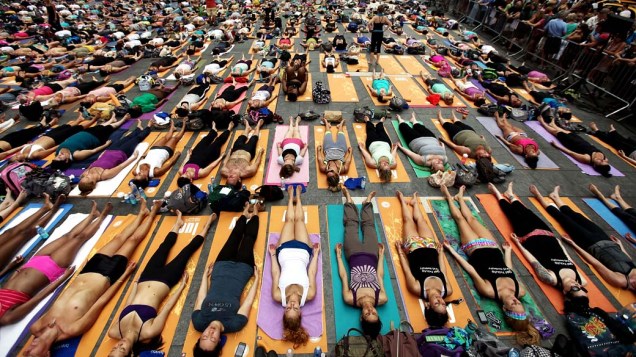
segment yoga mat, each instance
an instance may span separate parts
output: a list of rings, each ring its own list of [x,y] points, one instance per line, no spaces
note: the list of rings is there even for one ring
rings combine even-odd
[[[253,41],[251,45],[248,53],[251,54],[258,54],[259,50],[254,47],[256,41]],[[267,49],[270,43],[270,40],[265,40],[264,43],[263,49]]]
[[[297,99],[298,102],[309,102],[313,101],[312,92],[312,87],[313,89],[312,82],[312,77],[311,73],[308,73],[306,90],[304,94],[298,96]],[[285,102],[290,103],[287,99],[285,95]]]
[[[444,239],[449,241],[455,250],[466,259],[466,256],[460,248],[461,243],[459,231],[455,222],[451,217],[449,207],[445,199],[441,198],[432,198],[430,197],[425,200],[432,210],[436,221],[440,230],[444,235]],[[500,303],[492,299],[483,297],[479,294],[475,288],[471,277],[462,269],[463,276],[466,280],[477,305],[486,312],[493,312],[498,319],[502,321],[501,330],[497,331],[490,329],[497,334],[511,334],[513,331],[505,321],[503,311]],[[520,300],[524,306],[529,318],[544,318],[542,313],[530,295],[530,292],[526,288],[526,294]],[[469,198],[465,198],[474,216],[483,224],[483,222],[473,201]]]
[[[275,113],[276,111],[276,109],[279,98],[277,97],[276,99],[271,102],[268,106],[268,107],[271,111]],[[274,90],[272,92],[272,96],[278,96],[278,95],[280,92],[281,85],[280,83],[276,83],[274,86]]]
[[[385,74],[394,75],[403,74],[405,73],[404,69],[397,61],[393,55],[382,54],[378,57],[380,57],[379,62]]]
[[[444,101],[440,100],[438,106],[442,108],[464,108],[467,106],[458,98],[459,94],[455,93],[454,92],[455,98],[454,102],[450,105],[446,104]],[[432,94],[428,89],[428,88],[424,81],[418,73],[415,77],[416,81],[421,85],[426,96]],[[432,77],[439,80],[439,77],[436,73]],[[428,74],[433,74],[428,68],[424,73],[428,72]],[[449,90],[453,90],[451,86],[450,88],[446,82],[446,86]],[[427,66],[433,66],[427,63],[426,63]]]
[[[178,90],[175,90],[166,97],[167,99],[166,101],[154,110],[153,111],[142,114],[139,118],[139,120],[149,120],[153,119],[154,115],[160,112],[164,111],[164,107],[165,107],[167,103],[171,101],[172,97],[177,91]]]
[[[288,125],[277,125],[275,131],[272,148],[269,156],[268,163],[267,173],[265,177],[265,184],[270,185],[281,185],[281,178],[279,174],[281,167],[278,163],[278,150],[277,146],[279,142],[282,142],[289,127]],[[289,178],[284,180],[287,183],[301,183],[307,185],[309,181],[309,149],[303,158],[304,162],[300,166],[300,171],[295,173]],[[309,127],[306,125],[301,125],[299,129],[301,136],[301,140],[307,145],[309,145]]]
[[[630,162],[619,156],[618,152],[619,151],[614,148],[597,137],[593,135],[588,135],[588,137],[592,139],[594,141],[613,153],[620,158],[625,162],[633,167],[636,167],[636,165],[631,162]]]
[[[603,204],[603,202],[596,198],[583,198],[583,201],[591,208],[609,225],[618,233],[622,236],[625,236],[628,232],[633,236],[631,237],[636,237],[636,233],[628,228],[622,220],[611,211],[608,207]],[[608,198],[608,199],[617,206],[619,206],[617,202],[613,200]]]
[[[392,178],[390,182],[410,182],[410,179],[402,161],[398,153],[397,160],[397,164],[396,168],[392,170]],[[366,129],[364,124],[360,123],[355,123],[353,124],[356,141],[364,143],[366,138]],[[367,177],[370,182],[375,183],[383,183],[380,179],[378,170],[369,168],[365,163],[365,168],[367,173]],[[359,152],[356,142],[353,147],[353,150]],[[385,123],[385,129],[387,128],[386,121]]]
[[[178,322],[186,302],[186,293],[189,289],[191,285],[198,260],[201,252],[201,247],[192,256],[187,265],[185,270],[189,276],[185,289],[181,294],[176,304],[170,313],[167,319],[161,335],[165,343],[161,350],[165,355],[169,354],[170,350]],[[206,224],[208,217],[200,216],[183,216],[184,224],[179,233],[176,243],[172,248],[168,257],[166,260],[166,264],[176,257],[190,242],[204,225]],[[137,267],[134,273],[133,281],[137,281],[143,271],[146,267],[149,260],[159,247],[176,222],[177,216],[166,216],[162,221],[147,248],[142,260],[137,262]],[[106,356],[117,343],[120,340],[111,338],[107,335],[109,330],[117,321],[124,307],[128,305],[126,302],[130,296],[131,289],[127,289],[121,297],[123,303],[119,305],[116,311],[113,323],[107,324],[108,321],[98,321],[104,322],[102,332],[104,337],[100,344],[95,346],[92,355],[101,356]],[[171,295],[177,293],[178,287],[180,283],[171,289],[170,295],[165,298],[164,303],[169,299]]]
[[[477,121],[487,130],[494,136],[498,135],[503,136],[503,133],[497,125],[495,118],[491,117],[476,117]],[[537,165],[537,169],[544,169],[557,170],[560,168],[546,155],[545,151],[541,151]],[[501,140],[497,139],[501,146],[505,148],[514,158],[517,162],[525,168],[529,168],[529,167],[522,156],[512,153],[511,151]]]
[[[368,61],[367,60],[364,52],[360,51],[362,52],[358,55],[358,64],[346,64],[347,68],[347,72],[367,72],[369,69]]]
[[[411,165],[414,170],[416,177],[420,178],[424,178],[429,177],[432,173],[430,167],[420,165],[414,162],[411,158],[407,156],[407,158]],[[403,137],[399,129],[399,122],[395,120],[392,120],[391,123],[393,126],[401,143],[404,147],[408,148],[408,144]],[[447,163],[444,168],[447,170],[451,169],[451,165]],[[409,121],[408,123],[412,128],[412,125]]]
[[[330,91],[331,89],[332,102],[348,102],[355,103],[359,101],[357,93],[355,87],[351,78],[344,74],[338,73],[336,74],[327,74],[328,84]]]
[[[553,141],[562,146],[557,138],[551,134],[542,126],[540,122],[536,121],[526,121],[525,124],[531,128],[539,135],[544,138],[548,143]],[[564,153],[559,150],[560,153],[565,156],[573,163],[580,168],[582,172],[590,176],[601,176],[601,174],[597,172],[593,169],[591,165],[581,163],[577,161],[570,156]],[[625,175],[619,171],[614,167],[612,165],[610,173],[614,176],[621,177]]]
[[[248,317],[248,322],[241,331],[227,334],[227,341],[220,355],[225,357],[234,356],[236,348],[240,342],[246,343],[249,349],[248,354],[252,355],[255,350],[256,345],[257,317],[257,312],[260,302],[260,289],[257,289],[256,296]],[[235,221],[241,215],[231,212],[222,212],[217,223],[212,244],[205,266],[206,267],[213,263],[218,255],[230,234],[234,225]],[[259,215],[259,232],[254,247],[255,264],[259,267],[259,273],[263,275],[263,266],[266,253],[266,227],[269,217],[267,212],[261,212]],[[188,357],[192,355],[193,347],[201,335],[201,333],[195,330],[190,321],[188,328],[182,350]],[[248,281],[240,301],[243,302],[247,293],[254,282],[253,278]],[[208,286],[213,289],[219,287]]]
[[[267,154],[267,147],[269,135],[269,129],[261,129],[259,135],[258,146],[256,152],[261,148],[265,149],[260,164],[256,173],[253,177],[247,178],[242,179],[242,183],[252,192],[257,188],[263,184],[263,180],[265,171],[265,164],[267,160],[266,156]],[[226,178],[222,177],[221,180],[221,184],[226,184]],[[232,143],[241,135],[237,133],[234,137]]]
[[[211,84],[205,94],[204,98],[205,98],[203,103],[196,109],[192,107],[190,107],[192,111],[205,108],[205,106],[214,91],[215,91],[217,84]],[[174,114],[179,106],[182,101],[183,103],[183,98],[188,95],[187,91],[180,100],[174,103],[173,102],[174,106],[173,108],[170,112],[170,114]],[[188,92],[192,89],[198,86],[198,84],[193,84],[188,90]],[[221,75],[220,72],[219,75]]]
[[[343,289],[341,280],[339,276],[337,260],[335,256],[335,248],[338,243],[344,243],[344,212],[343,205],[327,205],[327,210],[329,239],[329,250],[332,256],[330,257],[332,282],[332,291],[334,302],[335,330],[336,339],[339,339],[346,334],[349,329],[353,327],[360,329],[360,317],[361,311],[359,308],[347,305],[342,296]],[[382,329],[381,333],[385,334],[389,332],[392,324],[396,326],[400,324],[401,320],[396,298],[392,288],[388,264],[384,259],[384,270],[383,283],[388,300],[387,303],[377,307],[377,312],[382,322]],[[342,250],[343,254],[342,258],[349,281],[350,279],[350,270],[347,262],[344,256],[344,246]],[[383,241],[375,225],[378,233],[378,240]]]
[[[0,327],[0,338],[3,342],[0,346],[0,355],[7,356],[16,356],[23,354],[18,352],[18,348],[22,341],[30,335],[29,328],[42,315],[65,288],[69,282],[72,281],[79,271],[81,271],[81,267],[91,251],[96,244],[104,235],[106,229],[114,216],[107,216],[94,236],[89,239],[79,250],[72,264],[76,267],[75,272],[68,280],[57,288],[53,293],[46,297],[24,318],[18,323],[6,326]],[[76,213],[71,215],[53,232],[49,238],[49,242],[55,241],[68,232],[88,216],[86,214]],[[28,346],[33,338],[32,335],[24,346]]]
[[[608,291],[620,302],[621,306],[633,303],[636,299],[636,293],[612,286],[604,279],[600,275],[594,267],[583,260],[603,284]],[[535,207],[539,211],[555,230],[557,232],[562,236],[567,234],[563,228],[541,205],[533,196],[530,200]],[[561,197],[563,203],[569,206],[573,210],[582,214],[589,219],[568,197]],[[547,196],[545,200],[550,200]]]
[[[327,68],[323,66],[323,62],[325,58],[325,54],[324,53],[320,53],[319,56],[319,66],[320,72],[325,73],[327,72]],[[337,67],[334,68],[334,72],[336,73],[340,73],[344,70],[342,70],[342,66],[344,63],[345,62],[340,62]]]
[[[415,331],[421,331],[429,326],[424,317],[424,304],[421,298],[409,292],[407,285],[407,281],[403,270],[395,243],[403,241],[403,233],[402,229],[403,225],[401,206],[398,198],[394,197],[384,197],[382,198],[377,198],[378,207],[388,246],[393,264],[394,271],[400,290],[400,294],[407,318]],[[472,316],[466,301],[458,305],[452,304],[448,304],[449,318],[448,325],[461,327],[465,326],[467,320],[475,320]],[[448,262],[448,258],[445,257],[446,277],[447,285],[452,287],[453,293],[444,299],[448,301],[463,298],[466,300],[462,293],[456,278]],[[423,211],[423,207],[419,202],[417,208],[425,218],[429,227],[433,231],[427,212]],[[435,235],[433,238],[441,244]]]
[[[222,85],[218,91],[218,95],[222,94],[226,88],[232,85],[231,83],[226,83]],[[241,102],[239,103],[230,109],[235,112],[234,113],[238,114],[243,103]],[[235,85],[235,89],[241,88],[248,85],[245,83],[238,83]],[[245,100],[247,91],[242,93],[239,99],[244,101]]]
[[[396,76],[391,78],[391,82],[397,90],[402,98],[408,100],[408,105],[419,108],[426,107],[432,108],[434,107],[426,100],[426,96],[422,89],[414,79],[409,76]]]
[[[487,99],[491,102],[497,104],[498,102],[494,97],[486,92],[486,88],[483,87],[483,86],[478,80],[474,79],[470,79],[470,82],[473,84],[479,89],[484,92]]]
[[[142,143],[148,143],[147,151],[140,152],[140,157],[135,163],[128,171],[125,169],[127,173],[120,183],[115,191],[111,195],[111,197],[119,197],[120,195],[130,193],[129,183],[134,177],[134,171],[139,160],[141,160],[141,157],[146,154],[148,149],[152,147],[154,143],[163,133],[161,132],[151,132],[145,139]],[[153,192],[157,189],[149,187],[147,190],[153,189]],[[146,193],[146,190],[143,191]]]
[[[350,164],[348,170],[344,171],[345,169],[340,173],[340,183],[343,184],[350,177],[357,178],[358,174],[355,163],[355,159],[353,155]],[[321,126],[314,126],[314,148],[316,153],[318,145],[323,145],[325,134],[325,127]],[[319,189],[326,189],[329,187],[327,183],[327,177],[325,173],[320,172],[319,165],[323,163],[316,163],[316,170],[317,184]],[[345,124],[343,128],[347,144],[347,147],[352,147],[349,137],[348,131]],[[332,135],[337,135],[337,129],[334,127],[332,127]]]
[[[203,177],[200,176],[198,179],[192,181],[192,183],[200,189],[207,192],[207,184],[215,178],[222,163],[220,163],[211,171],[210,175]],[[181,171],[177,171],[172,180],[168,188],[168,192],[173,192],[178,188],[177,181],[180,176]],[[194,143],[189,146],[189,148],[194,148],[208,133],[204,132],[200,132],[196,137]],[[222,146],[221,151],[222,154],[226,152],[228,146],[231,139],[227,139],[229,140]],[[188,153],[184,153],[186,154],[183,154],[184,156]]]
[[[314,299],[306,302],[302,309],[302,325],[308,332],[310,339],[307,345],[293,349],[293,344],[282,340],[283,336],[282,320],[284,309],[280,303],[275,302],[272,298],[271,256],[267,253],[263,270],[263,281],[261,287],[261,297],[257,321],[258,327],[257,334],[258,343],[268,350],[274,350],[280,354],[285,354],[290,347],[297,353],[312,353],[317,344],[325,351],[328,349],[327,340],[326,324],[324,312],[322,266],[322,253],[321,249],[318,265],[316,280],[316,294]],[[280,237],[286,212],[286,206],[273,206],[271,210],[272,218],[269,223],[269,244],[276,244]],[[310,233],[310,242],[315,243],[320,243],[321,239],[319,232],[320,231],[318,206],[305,206],[307,228]]]
[[[443,137],[448,141],[452,141],[438,119],[431,119],[434,125]],[[459,160],[460,162],[469,163],[467,164],[474,163],[475,163],[475,160],[471,158],[464,158],[456,152],[453,150],[451,150]]]
[[[177,151],[181,152],[180,156],[168,172],[162,176],[163,178],[167,176],[177,168],[179,167],[177,163],[185,157],[189,148],[194,147],[189,143],[196,132],[188,132],[186,131],[183,137],[178,141],[174,150],[176,154]],[[160,180],[158,184],[154,187],[149,187],[143,191],[149,197],[154,197],[158,190],[166,183],[163,182],[168,180],[161,180],[161,177],[156,177],[155,176],[154,180]]]
[[[383,103],[379,101],[377,97],[373,95],[369,86],[371,86],[373,82],[373,78],[369,76],[364,76],[366,77],[359,77],[362,82],[366,91],[370,98],[373,102],[375,106],[388,106],[390,101],[388,100],[393,96],[386,96],[387,101]],[[386,77],[390,82],[391,86],[394,87],[392,81],[393,80],[388,78],[390,77]],[[396,88],[392,88],[393,91]]]
[[[425,71],[425,66],[419,61],[417,56],[396,56],[397,60],[402,66],[406,70],[402,73],[405,74],[407,73],[417,77],[421,71]]]
[[[560,289],[549,285],[539,280],[537,274],[530,264],[525,258],[522,252],[510,236],[513,232],[512,225],[500,207],[497,199],[492,194],[477,194],[476,196],[482,204],[486,213],[490,218],[506,241],[511,245],[512,249],[522,263],[532,275],[534,279],[555,309],[561,314],[565,314],[564,307],[564,297]],[[586,280],[588,284],[584,287],[588,290],[588,295],[590,299],[591,306],[599,307],[606,311],[616,311],[613,305],[581,269],[577,265],[577,270],[582,279]]]

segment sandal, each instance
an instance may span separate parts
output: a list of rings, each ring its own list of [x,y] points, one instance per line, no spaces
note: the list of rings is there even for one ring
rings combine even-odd
[[[456,111],[461,114],[464,115],[469,115],[469,111],[465,108],[457,108]]]

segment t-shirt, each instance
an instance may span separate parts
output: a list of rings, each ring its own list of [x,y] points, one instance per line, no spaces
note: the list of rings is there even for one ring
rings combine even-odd
[[[81,131],[68,138],[60,144],[56,150],[56,156],[63,149],[68,149],[73,155],[76,151],[87,150],[92,149],[98,147],[103,144],[95,136],[88,132]]]
[[[201,332],[204,331],[211,322],[217,320],[223,324],[225,333],[229,333],[239,331],[245,326],[248,320],[246,316],[237,314],[240,307],[240,298],[245,286],[253,274],[253,267],[241,262],[223,261],[214,263],[209,290],[200,310],[195,310],[192,314],[192,323],[196,330]]]
[[[147,113],[152,111],[156,109],[156,105],[159,101],[155,95],[151,93],[144,93],[134,98],[132,102],[134,106],[139,105],[143,113]]]

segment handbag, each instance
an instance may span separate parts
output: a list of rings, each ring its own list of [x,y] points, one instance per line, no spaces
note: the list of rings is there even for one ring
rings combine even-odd
[[[325,111],[323,116],[326,121],[330,123],[339,123],[341,122],[343,118],[342,113],[341,111]]]
[[[384,356],[395,357],[419,357],[420,355],[416,339],[415,339],[412,326],[407,321],[403,321],[398,328],[393,330],[387,334],[378,336],[377,339],[381,341],[384,351]],[[409,329],[405,332],[401,326],[405,326]]]
[[[456,171],[449,170],[445,171],[439,171],[430,175],[427,179],[429,185],[433,187],[438,188],[442,186],[450,187],[455,184],[456,176]]]
[[[372,339],[364,334],[363,332],[355,328],[352,328],[348,330],[347,334],[340,339],[336,345],[335,350],[335,357],[384,357],[384,352],[382,342],[377,339]],[[351,335],[352,332],[356,332],[360,334],[360,336]]]
[[[284,194],[280,186],[274,185],[262,185],[255,190],[255,194],[262,198],[266,202],[276,201],[280,200],[284,198]]]

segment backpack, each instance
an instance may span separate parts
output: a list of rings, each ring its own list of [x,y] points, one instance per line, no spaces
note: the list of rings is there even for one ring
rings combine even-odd
[[[208,196],[208,201],[213,212],[218,213],[222,211],[241,212],[244,208],[245,203],[248,202],[250,195],[250,191],[245,189],[237,190],[233,187],[228,185],[218,185],[211,187]]]
[[[397,96],[393,96],[390,101],[389,106],[392,110],[399,112],[400,112],[409,108],[409,104],[404,99]]]
[[[320,114],[316,113],[311,110],[308,110],[308,111],[300,113],[297,116],[301,118],[301,120],[306,121],[312,121],[320,118],[321,116]]]
[[[166,201],[168,210],[178,210],[184,214],[195,214],[201,211],[206,206],[207,196],[205,192],[201,191],[195,186],[192,184],[186,184],[171,193]]]
[[[439,357],[443,356],[454,357],[460,357],[465,351],[462,346],[458,346],[452,350],[441,344],[451,332],[451,328],[440,328],[436,329],[428,328],[423,330],[417,341],[421,355],[429,357]]]
[[[363,332],[355,328],[352,328],[348,330],[347,334],[338,341],[335,347],[335,357],[381,357],[385,356],[382,344],[379,339],[373,339],[367,336],[365,336]],[[353,332],[357,332],[361,336],[354,336],[350,334]]]
[[[331,97],[330,90],[324,88],[322,83],[321,81],[317,81],[314,86],[312,90],[312,98],[314,103],[319,104],[327,104],[331,102]]]
[[[496,70],[495,70],[491,68],[486,68],[482,70],[481,77],[485,80],[494,80],[498,78],[499,76]]]
[[[458,162],[455,166],[456,176],[454,186],[458,188],[462,186],[466,186],[467,188],[471,187],[477,183],[478,175],[476,171]]]
[[[368,106],[363,106],[365,107],[359,107],[355,109],[354,108],[353,117],[355,122],[362,123],[365,121],[365,117],[373,118],[374,114],[374,111],[369,108]]]
[[[138,78],[137,77],[136,83],[139,87],[139,90],[143,92],[143,91],[147,91],[151,89],[153,87],[154,83],[154,78],[149,75],[143,75]]]
[[[336,35],[333,40],[332,43],[333,47],[337,50],[335,51],[341,51],[346,50],[347,44],[347,42],[344,36],[342,35]]]
[[[269,108],[265,107],[255,110],[253,109],[248,112],[248,119],[251,124],[256,124],[262,119],[266,125],[275,121],[279,121],[281,118],[279,114],[272,112]]]
[[[325,31],[330,32],[332,32],[336,30],[336,24],[334,23],[330,22],[325,25]]]
[[[284,194],[280,186],[276,185],[264,185],[259,187],[255,190],[255,194],[262,198],[266,202],[276,201],[280,200],[284,198]]]
[[[426,50],[424,46],[419,46],[415,47],[409,47],[407,48],[407,52],[408,54],[417,55],[424,55],[426,54]]]
[[[442,186],[452,187],[455,183],[456,175],[456,171],[450,170],[445,171],[439,171],[430,175],[427,179],[429,185],[436,188],[440,188]]]
[[[352,21],[348,23],[347,27],[347,31],[353,32],[354,33],[358,31],[359,24],[355,22]]]
[[[380,335],[376,338],[381,342],[384,350],[385,356],[394,357],[420,357],[417,342],[414,336],[412,327],[409,322],[404,321],[400,324],[400,328],[396,328],[385,335]],[[402,329],[402,326],[407,326],[406,331]]]
[[[23,190],[22,184],[26,178],[27,174],[37,168],[34,164],[22,162],[16,162],[8,164],[0,173],[0,178],[4,183],[6,187],[10,189],[13,196],[17,197]]]
[[[53,201],[62,194],[67,195],[71,192],[71,181],[69,177],[58,171],[50,173],[37,166],[34,170],[27,173],[25,179],[21,184],[23,189],[31,196],[40,197],[45,193],[48,194]]]

